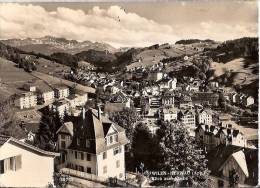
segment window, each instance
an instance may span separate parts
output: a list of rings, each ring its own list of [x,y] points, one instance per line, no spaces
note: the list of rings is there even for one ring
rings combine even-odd
[[[84,160],[84,154],[85,153],[81,152],[81,160]]]
[[[0,174],[6,173],[5,172],[10,170],[15,171],[21,169],[22,164],[21,155],[19,155],[17,156],[8,158],[0,161]]]
[[[65,135],[63,134],[61,134],[61,139],[65,139]]]
[[[91,161],[91,155],[89,154],[87,154],[87,161]]]
[[[103,152],[103,159],[106,159],[107,157],[107,153],[105,152]]]
[[[103,169],[103,174],[106,174],[107,172],[107,166],[104,166]]]
[[[117,160],[116,163],[116,168],[119,168],[120,166],[120,160]]]
[[[80,143],[80,139],[77,139],[77,144],[79,147]]]
[[[116,134],[115,137],[115,141],[118,142],[118,134]]]
[[[91,168],[89,167],[87,167],[87,173],[90,173],[91,175]]]
[[[75,159],[77,159],[77,151],[75,151]]]
[[[84,172],[84,167],[82,166],[78,166],[78,170],[82,172]]]
[[[110,136],[110,144],[113,143],[113,136]]]
[[[66,148],[66,144],[65,141],[61,141],[61,149],[65,149]]]
[[[116,147],[115,149],[114,147],[114,155],[115,155],[121,152],[121,148],[120,147]]]
[[[88,140],[86,140],[86,148],[89,148],[90,146],[90,141]]]

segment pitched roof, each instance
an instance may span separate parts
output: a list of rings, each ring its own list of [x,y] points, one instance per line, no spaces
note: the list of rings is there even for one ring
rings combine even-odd
[[[68,133],[72,136],[73,136],[73,123],[71,122],[66,122],[57,130],[56,134],[61,133],[59,132]]]
[[[240,150],[240,151],[237,152],[232,154],[233,157],[236,161],[246,176],[247,178],[249,175],[249,174],[248,170],[245,156],[244,152]]]
[[[37,153],[41,155],[53,157],[59,156],[61,154],[57,153],[51,152],[40,149],[34,146],[18,140],[17,139],[10,136],[0,135],[0,147],[4,145],[6,142],[7,144],[7,142],[17,146],[19,146],[30,151]]]
[[[208,163],[208,167],[212,174],[220,177],[222,175],[221,170],[225,162],[232,156],[237,162],[240,167],[247,176],[245,183],[249,185],[257,185],[258,181],[258,151],[257,149],[245,148],[238,146],[230,145],[224,146],[226,145],[219,145],[208,153],[207,155]]]
[[[85,114],[85,119],[81,116],[75,119],[74,124],[75,128],[74,130],[74,134],[72,142],[68,149],[70,149],[88,152],[89,153],[94,153],[94,154],[103,152],[112,147],[115,147],[120,145],[124,145],[128,143],[128,141],[125,134],[125,130],[121,127],[112,122],[107,118],[103,116],[99,116],[97,111],[93,109],[89,109]],[[114,145],[108,146],[106,145],[105,138],[111,126],[115,126],[114,127],[118,132],[118,143]],[[88,148],[86,143],[88,139],[90,145]]]

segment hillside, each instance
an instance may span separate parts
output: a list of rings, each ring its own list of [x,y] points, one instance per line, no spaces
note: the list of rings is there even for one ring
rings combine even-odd
[[[252,95],[256,97],[258,92],[257,90],[259,77],[258,75],[259,71],[258,67],[258,63],[256,60],[247,58],[237,58],[226,63],[222,63],[212,62],[211,67],[212,70],[214,70],[214,74],[211,79],[214,80],[218,81],[220,83],[230,87],[234,87],[240,91]]]
[[[59,38],[48,36],[44,36],[46,37],[38,38],[14,39],[2,40],[1,42],[5,44],[10,46],[15,47],[23,51],[28,52],[40,53],[46,55],[50,55],[50,54],[59,52],[64,53],[74,54],[78,53],[82,51],[86,51],[92,49],[101,51],[105,51],[106,50],[110,52],[114,52],[117,51],[115,48],[108,44],[104,43],[93,42],[87,41],[79,42],[75,40],[68,40],[63,38]]]

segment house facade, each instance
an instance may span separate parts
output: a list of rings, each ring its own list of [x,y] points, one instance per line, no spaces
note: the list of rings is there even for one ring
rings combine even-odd
[[[16,106],[21,109],[30,108],[32,108],[36,106],[37,104],[37,95],[35,93],[31,92],[26,92],[28,93],[23,93],[18,95],[18,96],[15,100],[14,102],[15,106]]]
[[[67,138],[67,142],[64,138],[63,145],[61,147],[62,141],[62,131],[58,132],[58,144],[59,151],[64,150],[64,146],[66,151],[65,161],[64,163],[67,168],[72,169],[94,175],[100,177],[104,178],[115,177],[124,181],[125,177],[125,160],[124,151],[125,146],[128,142],[125,134],[125,130],[112,122],[105,117],[101,116],[100,111],[89,109],[86,113],[83,109],[83,114],[73,123],[74,129],[73,136],[66,131]]]
[[[211,110],[205,109],[201,109],[203,110],[198,110],[196,115],[198,124],[201,124],[212,125],[212,114]]]
[[[3,187],[46,187],[49,183],[53,184],[54,162],[55,157],[60,155],[57,153],[49,152],[42,150],[11,137],[1,135],[0,138],[0,186]]]
[[[63,99],[68,97],[69,95],[69,88],[65,86],[59,86],[55,88],[54,89],[55,98],[59,99]]]

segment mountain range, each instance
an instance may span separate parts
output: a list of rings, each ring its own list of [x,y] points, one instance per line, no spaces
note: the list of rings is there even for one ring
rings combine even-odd
[[[87,41],[80,42],[75,40],[69,40],[64,38],[60,38],[49,36],[44,36],[46,37],[38,38],[14,39],[10,39],[0,41],[5,44],[10,46],[15,47],[23,51],[28,52],[40,53],[45,55],[49,55],[53,53],[63,52],[66,53],[72,54],[81,53],[79,52],[90,50],[90,49],[100,51],[106,51],[113,53],[117,51],[117,49],[110,45],[106,43],[103,43]]]

